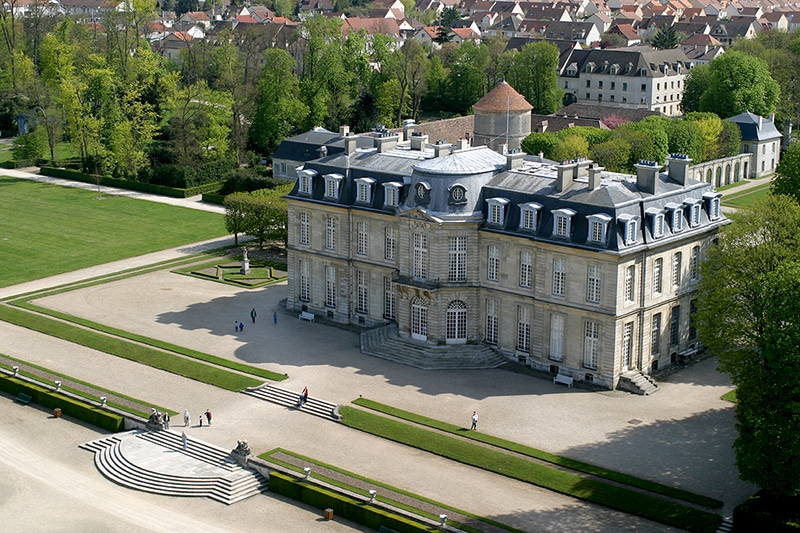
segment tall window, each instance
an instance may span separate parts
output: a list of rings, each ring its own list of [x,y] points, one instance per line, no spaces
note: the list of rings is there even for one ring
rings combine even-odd
[[[494,281],[498,281],[499,277],[499,265],[500,259],[499,248],[491,244],[488,248],[487,278],[487,280]]]
[[[525,251],[520,253],[520,262],[519,283],[520,287],[529,288],[531,287],[532,269],[532,253]]]
[[[414,278],[422,280],[427,279],[427,235],[420,233],[414,233],[412,238],[413,242],[413,274]]]
[[[485,341],[491,344],[497,344],[498,340],[498,331],[499,321],[498,316],[497,301],[493,299],[486,299],[486,328]]]
[[[653,216],[653,236],[658,239],[664,235],[664,217],[663,213],[658,213]]]
[[[326,298],[325,303],[326,307],[336,308],[336,267],[329,265],[325,266],[326,290]]]
[[[589,265],[587,268],[587,295],[586,297],[588,302],[599,303],[601,295],[601,280],[600,267],[597,265]]]
[[[371,178],[358,178],[355,180],[357,188],[357,194],[356,201],[359,203],[371,203],[372,199],[372,195],[373,185],[377,182]]]
[[[672,308],[670,320],[670,346],[677,346],[679,343],[679,330],[680,308],[681,307],[677,306]]]
[[[362,221],[357,223],[357,254],[362,255],[368,255],[369,240],[369,236],[368,227],[367,223]]]
[[[357,312],[362,313],[368,313],[368,273],[363,270],[357,270]]]
[[[553,211],[554,223],[553,233],[555,236],[568,238],[571,234],[571,223],[572,217],[577,213],[571,209],[559,209]]]
[[[691,214],[690,224],[693,228],[700,224],[700,213],[701,207],[699,203],[694,203],[691,207]]]
[[[605,214],[594,214],[587,217],[589,224],[589,233],[588,240],[593,243],[602,244],[606,243],[606,238],[608,225],[611,220],[611,217]]]
[[[599,349],[599,323],[595,321],[585,321],[584,344],[584,353],[583,366],[592,369],[597,369]]]
[[[553,268],[552,295],[564,296],[566,288],[566,259],[553,259]]]
[[[694,319],[697,308],[696,299],[690,300],[689,319],[689,339],[694,341],[697,337],[697,331],[694,323]]]
[[[450,236],[448,246],[448,280],[451,282],[466,282],[467,243],[467,236]]]
[[[501,226],[505,224],[505,207],[509,202],[509,200],[504,198],[487,198],[488,212],[487,223],[489,224]]]
[[[700,250],[698,246],[693,247],[691,252],[690,267],[690,276],[692,281],[696,281],[699,276],[699,254]]]
[[[632,351],[632,345],[633,325],[632,321],[624,325],[623,333],[622,352],[623,366],[628,367],[630,366]]]
[[[336,222],[335,218],[331,217],[326,217],[326,233],[325,248],[328,250],[336,250]]]
[[[637,219],[630,219],[626,225],[626,234],[625,242],[628,246],[636,243],[637,237]]]
[[[520,204],[520,230],[527,231],[535,231],[538,229],[539,219],[539,213],[543,205],[533,202],[523,204]]]
[[[397,231],[395,227],[386,227],[385,232],[385,259],[387,260],[394,261],[396,258],[397,244]]]
[[[390,182],[388,183],[384,183],[384,202],[387,207],[397,207],[399,204],[399,195],[402,184],[398,182]]]
[[[635,265],[631,265],[626,268],[625,277],[625,298],[626,302],[633,302],[635,298]]]
[[[518,351],[529,352],[530,348],[531,318],[531,309],[527,306],[518,306],[517,349]]]
[[[661,312],[653,315],[652,319],[651,332],[651,355],[657,355],[660,351],[661,323]]]
[[[672,229],[673,233],[680,232],[683,228],[683,208],[678,207],[673,210],[672,215]]]
[[[305,245],[310,245],[310,217],[309,213],[305,212],[301,212],[299,216],[300,222],[300,244]]]
[[[653,275],[653,294],[661,294],[662,290],[663,264],[663,258],[658,258],[654,260]]]
[[[551,314],[550,333],[550,359],[557,361],[563,361],[564,330],[564,315],[556,314]]]
[[[604,224],[599,221],[592,221],[590,224],[591,229],[590,232],[591,236],[591,240],[595,242],[602,242],[604,237]]]
[[[310,288],[309,265],[308,261],[301,260],[299,265],[300,277],[300,300],[306,302],[310,301]]]
[[[391,276],[384,276],[384,318],[395,319],[395,297],[392,279]]]
[[[678,287],[681,282],[682,256],[682,252],[677,252],[673,255],[672,276],[672,283],[673,287]]]

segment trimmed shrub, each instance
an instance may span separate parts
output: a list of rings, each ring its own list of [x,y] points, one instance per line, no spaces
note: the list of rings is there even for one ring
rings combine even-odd
[[[800,533],[800,512],[797,511],[800,498],[796,497],[771,497],[760,492],[734,508],[733,519],[736,531],[769,531],[773,533]]]
[[[201,194],[205,192],[215,192],[222,186],[219,182],[200,185],[195,187],[185,188],[176,188],[135,181],[121,179],[103,176],[105,177],[100,177],[100,185],[105,186],[150,193],[165,196],[177,198],[185,198]],[[97,176],[84,173],[79,171],[52,167],[41,167],[40,174],[94,184],[97,182]]]

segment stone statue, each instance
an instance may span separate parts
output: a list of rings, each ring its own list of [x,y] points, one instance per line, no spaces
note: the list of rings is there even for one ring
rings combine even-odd
[[[157,411],[154,407],[149,417],[148,421],[146,425],[148,430],[153,431],[159,431],[164,429],[164,422],[162,413]]]
[[[242,247],[243,253],[243,261],[247,262],[248,260],[248,254],[247,249],[246,247]]]
[[[242,247],[243,253],[243,257],[240,272],[242,274],[249,274],[250,272],[250,266],[246,247]]]
[[[243,467],[247,467],[247,458],[251,453],[251,452],[246,440],[237,441],[237,446],[231,453],[234,459]]]

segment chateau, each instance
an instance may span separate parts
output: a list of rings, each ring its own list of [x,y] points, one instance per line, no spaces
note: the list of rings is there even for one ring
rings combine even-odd
[[[395,323],[399,337],[415,345],[488,345],[507,358],[535,368],[613,389],[630,373],[647,375],[693,355],[698,347],[691,319],[695,302],[699,263],[719,228],[727,222],[711,184],[690,179],[690,159],[675,153],[668,158],[666,173],[658,163],[641,161],[635,175],[611,173],[585,159],[558,163],[512,151],[504,155],[485,146],[434,144],[406,127],[407,141],[385,131],[374,136],[371,148],[357,148],[357,135],[344,136],[344,151],[306,162],[289,197],[288,309],[313,313],[339,323],[375,327]]]

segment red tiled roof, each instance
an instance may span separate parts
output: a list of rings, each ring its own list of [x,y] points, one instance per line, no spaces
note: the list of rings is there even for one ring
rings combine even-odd
[[[533,107],[524,97],[515,90],[514,90],[507,82],[503,81],[472,106],[476,110],[489,112],[498,111],[530,111]]]

